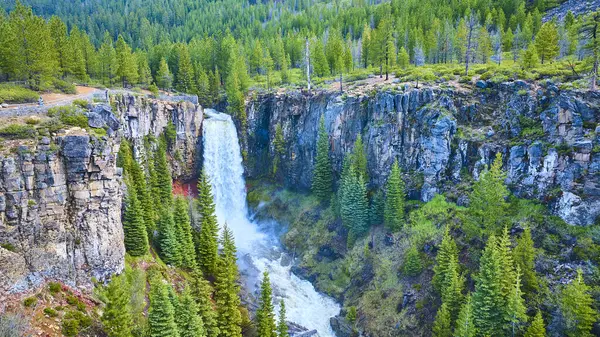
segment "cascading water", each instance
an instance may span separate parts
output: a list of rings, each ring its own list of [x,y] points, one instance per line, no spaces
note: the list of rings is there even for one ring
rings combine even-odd
[[[334,300],[317,292],[310,282],[300,279],[290,271],[290,266],[282,263],[283,255],[280,251],[277,239],[259,231],[258,226],[249,220],[246,205],[246,194],[242,160],[236,129],[229,115],[206,109],[205,114],[209,117],[203,121],[204,169],[211,183],[216,207],[216,214],[221,225],[227,224],[234,234],[240,257],[240,269],[242,273],[253,274],[256,281],[265,269],[269,272],[277,304],[281,298],[286,304],[287,320],[298,324],[310,330],[317,330],[319,337],[330,337],[335,336],[329,325],[329,319],[339,313],[340,307]],[[256,286],[256,282],[250,282],[250,286]]]

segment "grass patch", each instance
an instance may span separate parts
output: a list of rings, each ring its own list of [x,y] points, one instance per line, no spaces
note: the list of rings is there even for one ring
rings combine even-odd
[[[12,124],[0,129],[0,137],[8,139],[24,139],[31,138],[35,136],[36,132],[35,128],[30,125]]]
[[[38,93],[32,90],[22,87],[14,85],[6,84],[0,84],[0,103],[13,103],[17,104],[24,103],[30,103],[37,102],[39,95]]]

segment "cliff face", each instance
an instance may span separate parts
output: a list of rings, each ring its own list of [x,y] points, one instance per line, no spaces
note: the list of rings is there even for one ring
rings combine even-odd
[[[119,141],[117,137],[96,138],[81,131],[58,136],[54,139],[44,138],[37,143],[29,146],[20,146],[17,153],[0,157],[1,168],[0,177],[0,241],[4,245],[0,250],[0,294],[23,291],[48,279],[61,280],[73,286],[90,286],[92,277],[103,279],[122,269],[124,265],[123,233],[121,223],[121,178],[115,164]]]
[[[144,137],[148,136],[159,137],[171,121],[176,133],[173,146],[168,149],[173,160],[170,161],[174,178],[185,179],[195,177],[202,162],[201,157],[201,127],[203,119],[203,107],[186,101],[178,102],[160,101],[129,95],[115,96],[115,105],[122,124],[122,135],[131,141],[134,149],[134,155],[142,161],[147,155],[144,146]]]
[[[248,104],[248,175],[254,177],[269,174],[274,154],[273,141],[276,125],[282,126],[287,151],[281,169],[286,186],[310,189],[319,119],[323,114],[330,141],[334,172],[339,176],[344,155],[352,150],[357,135],[361,132],[366,149],[371,187],[379,187],[384,184],[393,161],[398,158],[408,183],[410,198],[428,201],[437,193],[448,192],[461,204],[468,203],[467,193],[461,183],[477,178],[482,169],[492,162],[497,152],[503,153],[504,167],[508,173],[506,183],[517,196],[542,200],[548,203],[554,212],[570,224],[589,225],[595,222],[600,212],[600,137],[599,93],[561,90],[550,82],[538,87],[519,81],[512,83],[494,84],[480,81],[473,90],[451,88],[430,88],[384,91],[371,95],[349,96],[334,92],[272,94],[260,96]]]
[[[74,287],[88,289],[92,288],[92,278],[104,280],[123,269],[125,253],[121,218],[124,189],[120,169],[115,166],[121,138],[126,137],[134,146],[136,154],[141,161],[147,155],[144,145],[144,137],[148,135],[159,136],[171,121],[177,133],[169,152],[174,178],[194,176],[202,117],[202,108],[191,103],[158,101],[127,95],[115,96],[112,106],[98,105],[87,113],[90,127],[107,129],[107,136],[96,137],[83,130],[75,128],[38,140],[2,142],[6,150],[10,145],[15,150],[0,154],[0,303],[3,296],[32,288],[48,280],[57,280]]]

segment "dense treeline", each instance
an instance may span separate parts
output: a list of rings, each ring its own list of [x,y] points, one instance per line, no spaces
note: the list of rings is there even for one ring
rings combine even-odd
[[[98,82],[106,86],[142,86],[156,91],[156,87],[198,94],[204,106],[217,102],[221,88],[226,92],[233,113],[242,113],[243,96],[250,86],[251,77],[258,77],[267,88],[292,81],[291,68],[304,68],[309,63],[312,77],[340,76],[357,68],[374,68],[378,73],[387,75],[397,69],[438,63],[464,63],[466,74],[473,63],[501,62],[505,57],[520,62],[524,69],[559,58],[570,57],[576,60],[590,59],[593,73],[597,73],[599,14],[576,18],[571,13],[561,22],[552,21],[542,24],[542,12],[556,3],[540,0],[401,1],[397,0],[378,4],[362,1],[328,3],[308,0],[267,3],[184,1],[110,2],[106,4],[95,1],[83,3],[62,1],[60,6],[44,0],[31,1],[33,8],[49,20],[40,19],[18,1],[8,14],[0,11],[0,80],[25,81],[33,88],[44,89],[55,79],[67,79],[82,83]],[[296,73],[306,78],[306,71]]]
[[[346,261],[335,261],[337,265],[347,266],[356,265],[356,251],[364,250],[360,246],[355,249],[355,243],[362,239],[368,242],[364,249],[365,261],[376,269],[371,292],[376,292],[372,299],[366,294],[359,296],[359,309],[353,306],[346,309],[348,322],[353,323],[358,315],[369,315],[362,323],[369,326],[372,333],[386,333],[385,319],[375,319],[387,311],[379,304],[369,310],[367,303],[374,301],[378,304],[383,293],[392,298],[392,289],[399,286],[392,276],[382,276],[379,280],[377,269],[389,263],[386,256],[376,258],[373,237],[364,239],[378,230],[373,228],[383,224],[389,240],[396,239],[407,244],[406,248],[393,247],[404,250],[399,273],[408,278],[420,276],[429,263],[433,264],[433,278],[418,278],[418,289],[431,281],[433,293],[422,300],[429,304],[440,303],[430,330],[435,337],[514,336],[546,336],[546,325],[551,324],[552,334],[564,336],[592,336],[592,327],[599,318],[596,299],[597,288],[587,286],[580,268],[566,285],[549,284],[549,280],[536,272],[535,259],[545,251],[535,247],[531,227],[536,226],[538,237],[550,224],[544,216],[544,209],[529,201],[519,200],[511,196],[504,182],[506,174],[502,169],[502,156],[498,153],[492,164],[484,170],[470,188],[468,207],[459,207],[447,201],[443,195],[437,195],[428,203],[415,207],[406,215],[407,204],[404,183],[397,160],[392,166],[386,183],[381,190],[368,190],[365,148],[359,135],[351,152],[347,154],[335,194],[330,161],[329,136],[321,123],[316,150],[317,154],[312,189],[313,195],[330,208],[347,230],[349,252]],[[582,254],[589,264],[583,264],[588,280],[597,284],[597,255]],[[597,252],[598,245],[582,234],[583,251]],[[344,276],[334,270],[329,272],[342,280]],[[383,273],[389,275],[391,270],[383,269]],[[437,249],[432,250],[431,245],[436,245]]]
[[[161,272],[147,269],[147,279],[150,287],[147,319],[142,315],[144,303],[138,311],[132,306],[133,298],[144,298],[145,281],[136,281],[136,275],[143,272],[129,265],[123,275],[113,277],[110,283],[99,291],[100,297],[106,305],[102,315],[103,330],[111,337],[135,336],[210,337],[233,337],[245,335],[252,336],[255,329],[246,309],[242,307],[239,292],[236,249],[232,232],[225,226],[220,237],[211,188],[205,175],[201,174],[198,184],[199,196],[196,200],[173,196],[171,176],[167,158],[167,150],[170,142],[168,132],[157,140],[150,138],[145,139],[146,161],[141,164],[135,159],[130,145],[126,140],[122,141],[118,157],[118,165],[123,168],[127,190],[124,206],[123,224],[126,250],[133,262],[150,259],[150,254],[158,253],[161,261],[175,268],[178,276],[174,279]],[[256,326],[261,336],[283,337],[288,335],[284,306],[281,302],[280,322],[276,326],[273,301],[268,274],[265,273],[261,291],[261,306],[256,318]],[[200,216],[193,223],[190,216],[192,212]]]

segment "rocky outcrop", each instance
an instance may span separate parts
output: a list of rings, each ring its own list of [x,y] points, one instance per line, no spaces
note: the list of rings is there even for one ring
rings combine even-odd
[[[496,153],[502,153],[507,174],[506,183],[517,196],[545,201],[557,215],[573,225],[591,225],[600,214],[600,139],[599,116],[600,94],[586,91],[561,90],[551,82],[535,85],[517,81],[497,84],[489,82],[469,90],[449,88],[416,88],[400,87],[368,95],[349,95],[336,92],[318,92],[311,94],[299,92],[269,94],[258,97],[247,104],[248,126],[247,133],[248,173],[252,178],[270,174],[274,154],[273,141],[277,124],[282,126],[287,151],[281,169],[281,174],[287,187],[310,189],[319,119],[323,114],[329,137],[334,173],[339,176],[344,155],[351,151],[358,134],[362,134],[368,158],[368,170],[371,188],[381,187],[385,182],[392,163],[398,159],[408,183],[410,198],[428,201],[437,193],[448,192],[461,204],[468,203],[465,186],[493,161]]]
[[[600,0],[567,0],[558,6],[547,11],[543,18],[543,22],[546,22],[556,18],[558,21],[562,21],[570,10],[576,16],[588,14],[600,8]]]
[[[175,134],[174,143],[170,144],[169,151],[172,158],[171,162],[173,176],[184,179],[194,177],[197,173],[201,163],[201,127],[203,119],[203,108],[190,102],[182,100],[178,102],[149,99],[142,96],[126,95],[115,96],[114,104],[116,108],[116,113],[121,119],[123,136],[131,141],[134,149],[134,155],[142,161],[146,156],[146,150],[144,146],[144,140],[145,136],[159,137],[170,123],[174,128]]]
[[[103,280],[124,267],[124,251],[121,212],[122,193],[120,172],[115,164],[119,141],[116,137],[95,138],[80,130],[61,134],[53,139],[43,138],[36,144],[19,146],[15,154],[0,155],[0,295],[25,290],[49,279],[60,280],[72,286],[90,288],[92,278]]]
[[[38,140],[5,143],[6,153],[0,154],[0,304],[4,296],[30,289],[49,280],[57,280],[74,287],[91,290],[93,278],[102,281],[123,269],[125,253],[121,218],[124,189],[120,170],[115,165],[121,139],[125,136],[134,146],[135,154],[142,161],[148,154],[143,140],[147,136],[159,137],[170,123],[173,127],[169,147],[170,162],[175,177],[195,176],[201,134],[202,108],[189,102],[164,102],[126,94],[115,96],[111,105],[95,105],[86,113],[90,127],[106,129],[106,136],[96,137],[82,129],[74,128]]]

